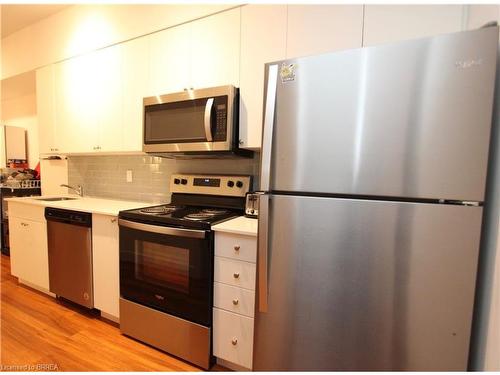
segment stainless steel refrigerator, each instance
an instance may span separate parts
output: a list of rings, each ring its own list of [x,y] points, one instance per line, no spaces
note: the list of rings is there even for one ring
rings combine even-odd
[[[261,161],[261,191],[259,218],[257,297],[253,367],[257,370],[467,370],[491,124],[499,28],[488,28],[398,43],[270,63],[266,65],[265,109]]]

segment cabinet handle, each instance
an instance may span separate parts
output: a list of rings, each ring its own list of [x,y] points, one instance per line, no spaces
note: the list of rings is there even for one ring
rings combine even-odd
[[[21,221],[21,226],[27,227],[28,225],[29,227],[29,224],[22,222]]]
[[[235,251],[239,251],[240,249],[240,245],[235,245],[234,248]]]
[[[232,301],[233,305],[236,305],[234,306],[238,305],[239,301],[238,299],[233,299]]]
[[[239,273],[235,272],[234,274],[233,272],[233,277],[236,279],[238,279],[240,275]]]
[[[116,218],[112,218],[111,221],[111,223],[116,223],[117,219]]]
[[[233,338],[231,341],[232,345],[235,346],[237,345],[238,341],[236,338]]]

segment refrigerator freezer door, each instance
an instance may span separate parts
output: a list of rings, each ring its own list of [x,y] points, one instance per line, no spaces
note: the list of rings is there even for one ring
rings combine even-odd
[[[266,107],[265,116],[274,116],[274,131],[271,131],[273,122],[265,118],[262,155],[267,155],[266,143],[272,145],[272,156],[268,166],[263,158],[262,173],[270,169],[270,186],[261,190],[373,195],[419,198],[483,201],[492,110],[498,39],[498,27],[482,29],[399,43],[285,61],[268,65],[268,69],[278,66],[280,75],[277,80],[275,112]],[[275,77],[268,72],[269,79]],[[267,92],[273,92],[267,85]],[[266,104],[274,102],[266,99]]]
[[[467,365],[479,243],[482,208],[462,206],[270,195],[267,219],[269,231],[267,301],[266,312],[256,312],[254,370],[467,370]],[[257,291],[259,300],[261,288],[258,284]],[[259,243],[259,253],[264,244]]]

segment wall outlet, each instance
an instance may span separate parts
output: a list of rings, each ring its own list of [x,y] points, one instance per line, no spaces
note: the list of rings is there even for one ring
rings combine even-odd
[[[127,170],[126,173],[126,182],[132,182],[133,180],[132,170]]]

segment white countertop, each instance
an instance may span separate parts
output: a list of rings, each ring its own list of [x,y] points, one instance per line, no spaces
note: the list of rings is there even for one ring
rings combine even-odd
[[[257,236],[258,220],[254,218],[250,218],[243,216],[241,216],[234,219],[229,220],[211,227],[214,231],[232,233],[236,234],[253,236]]]
[[[38,198],[51,198],[51,196],[33,197],[28,197],[6,198],[5,200],[9,202],[15,202],[40,206],[64,209],[86,212],[100,214],[117,216],[119,211],[136,208],[154,205],[146,202],[140,202],[117,200],[101,198],[83,197],[81,198],[74,195],[69,195],[66,197],[74,198],[78,198],[73,200],[55,201],[43,201]]]

